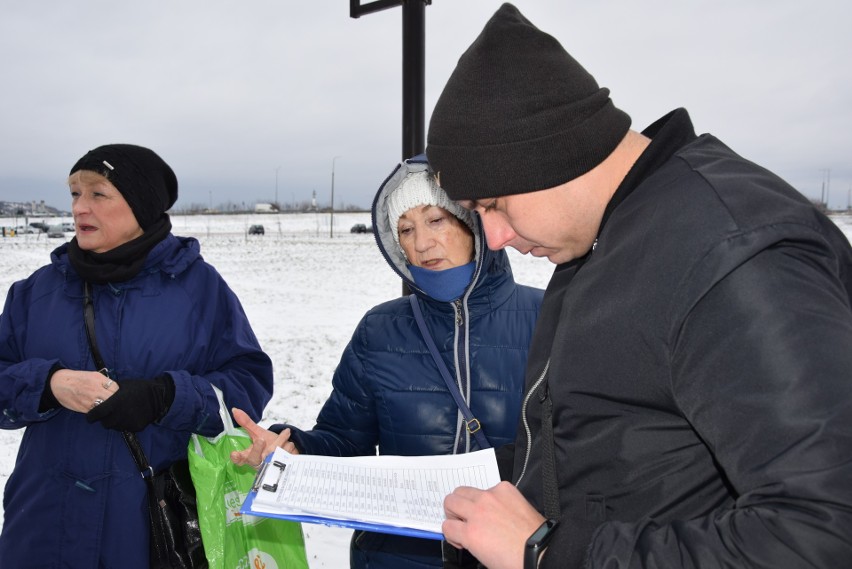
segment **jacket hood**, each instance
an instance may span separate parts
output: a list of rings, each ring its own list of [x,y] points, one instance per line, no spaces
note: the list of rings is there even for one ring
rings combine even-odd
[[[424,298],[432,298],[415,284],[402,250],[393,237],[395,229],[391,227],[388,214],[388,198],[399,186],[409,173],[427,171],[431,171],[425,155],[422,154],[399,163],[379,188],[372,205],[372,222],[376,241],[380,251],[388,263],[413,292]],[[497,283],[494,279],[512,278],[511,269],[505,250],[491,251],[487,247],[483,229],[479,216],[476,212],[472,212],[471,219],[474,237],[474,259],[476,263],[472,279],[463,296],[468,296],[476,289],[484,288],[483,283],[488,282],[488,287]]]

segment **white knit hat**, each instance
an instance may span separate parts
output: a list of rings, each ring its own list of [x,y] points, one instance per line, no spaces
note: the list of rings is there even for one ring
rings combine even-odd
[[[404,178],[400,184],[390,195],[387,200],[387,209],[393,237],[399,245],[398,221],[401,216],[414,207],[428,205],[440,207],[448,211],[463,222],[473,231],[471,216],[469,211],[450,199],[444,190],[438,186],[432,174],[427,171],[411,172]]]

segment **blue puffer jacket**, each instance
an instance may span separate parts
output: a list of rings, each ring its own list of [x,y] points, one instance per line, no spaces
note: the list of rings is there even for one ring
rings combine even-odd
[[[462,416],[448,390],[416,324],[408,298],[401,297],[376,306],[364,315],[344,352],[333,377],[333,390],[318,417],[316,426],[308,432],[293,428],[292,439],[302,453],[347,456],[380,454],[409,455],[444,455],[479,449],[474,439],[463,426]],[[496,447],[513,441],[517,427],[528,348],[544,291],[515,284],[505,251],[488,251],[478,218],[474,215],[476,267],[471,284],[459,301],[441,302],[428,297],[412,280],[399,246],[394,241],[383,198],[395,189],[408,172],[427,168],[425,163],[412,160],[400,165],[381,187],[373,204],[373,222],[379,247],[388,262],[417,296],[427,325],[444,360],[492,446]],[[438,541],[356,531],[353,537],[351,567],[402,569],[441,566],[441,547]]]
[[[52,253],[52,263],[11,286],[0,321],[0,428],[11,429],[26,428],[14,470],[4,489],[5,520],[0,538],[0,567],[148,568],[147,489],[119,432],[105,429],[100,423],[89,424],[83,414],[63,409],[37,412],[50,368],[58,364],[71,369],[94,370],[83,319],[83,283],[70,265],[64,244]],[[272,392],[272,363],[258,343],[237,298],[213,267],[202,261],[197,240],[170,235],[152,249],[141,273],[127,282],[93,287],[97,339],[102,356],[117,379],[151,379],[166,371],[175,381],[175,399],[164,418],[137,434],[154,470],[162,470],[175,461],[186,457],[188,439],[193,432],[212,437],[222,430],[213,384],[222,390],[226,402],[259,417]]]

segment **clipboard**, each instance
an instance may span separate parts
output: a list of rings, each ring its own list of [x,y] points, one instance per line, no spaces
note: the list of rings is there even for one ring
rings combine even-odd
[[[277,514],[265,512],[261,513],[252,510],[253,503],[257,492],[253,490],[249,493],[240,510],[241,514],[266,517],[336,527],[399,535],[436,540],[443,540],[443,534],[412,528],[400,527],[384,524],[378,524],[355,520],[295,514]]]
[[[330,457],[312,455],[291,455],[282,449],[276,449],[264,461],[240,510],[242,514],[436,540],[444,539],[440,529],[443,518],[443,498],[458,486],[471,486],[485,489],[497,484],[500,480],[493,448],[466,454],[434,456],[404,456]]]

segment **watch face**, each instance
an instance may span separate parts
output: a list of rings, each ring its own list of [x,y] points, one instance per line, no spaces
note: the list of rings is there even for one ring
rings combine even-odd
[[[537,545],[550,531],[551,527],[546,520],[530,537],[527,543],[530,545]]]
[[[536,547],[542,544],[549,536],[558,523],[558,521],[549,519],[540,525],[536,530],[528,539],[526,543],[527,547]]]

